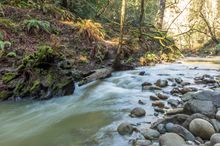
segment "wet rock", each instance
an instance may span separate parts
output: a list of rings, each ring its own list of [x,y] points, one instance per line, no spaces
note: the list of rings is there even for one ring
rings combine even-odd
[[[189,128],[189,130],[196,136],[203,138],[201,139],[209,140],[211,136],[215,133],[215,129],[214,128],[208,121],[201,119],[195,119],[190,123]]]
[[[218,110],[218,112],[216,114],[216,119],[220,121],[220,110]]]
[[[175,78],[175,82],[179,84],[180,84],[184,81],[180,78]]]
[[[179,103],[179,101],[174,99],[170,99],[168,100],[168,104],[169,104],[174,107],[178,107]]]
[[[198,89],[194,87],[186,87],[182,88],[179,90],[181,94],[185,94],[189,92],[194,92],[198,91]]]
[[[205,115],[209,117],[211,117],[215,116],[215,114],[217,110],[217,109],[213,103],[212,101],[195,100],[194,100],[191,100],[187,102],[184,105],[184,112],[187,113],[192,114],[196,113],[200,113]]]
[[[215,104],[218,107],[220,107],[220,91],[218,90],[214,91],[208,90],[204,90],[196,93],[188,93],[182,96],[182,100],[185,101],[191,100],[194,99],[199,100],[212,101],[214,105]]]
[[[166,80],[162,80],[160,79],[156,81],[155,85],[162,88],[165,87],[169,86],[168,85],[168,81]]]
[[[143,129],[145,130],[141,130],[141,133],[146,139],[151,140],[158,139],[160,135],[160,134],[157,130],[149,129]]]
[[[134,130],[133,126],[129,123],[122,123],[118,126],[117,130],[120,135],[128,135],[132,134],[133,130]]]
[[[142,87],[142,90],[148,90],[152,91],[157,90],[161,90],[161,88],[157,86],[152,86],[154,85],[150,86],[146,86]]]
[[[153,101],[152,106],[156,106],[160,108],[164,108],[165,106],[166,105],[162,102],[158,101],[155,102],[154,103]]]
[[[140,76],[144,76],[145,75],[145,71],[141,71],[139,74]]]
[[[214,144],[220,143],[220,133],[216,133],[212,135],[210,139],[211,146],[212,145],[216,145]]]
[[[182,82],[181,84],[182,86],[186,86],[192,84],[189,82]]]
[[[169,124],[166,124],[166,128],[167,132],[170,132],[175,133],[181,136],[187,141],[194,141],[195,139],[195,138],[192,133],[185,128],[180,125],[171,123],[167,123]]]
[[[163,100],[165,100],[169,98],[169,96],[159,93],[158,92],[157,97]]]
[[[145,103],[141,100],[140,100],[137,102],[141,105],[145,105],[147,103]]]
[[[220,125],[219,121],[216,120],[216,119],[212,119],[208,121],[213,125],[213,126],[216,132],[220,132],[219,129],[220,131],[219,123]]]
[[[178,94],[180,94],[180,89],[178,88],[174,88],[169,92],[173,95]]]
[[[141,117],[145,116],[146,113],[144,109],[143,108],[137,107],[138,108],[134,108],[130,113],[130,116],[133,117]]]
[[[142,82],[142,87],[147,86],[151,86],[153,84],[149,82],[144,82],[143,84]]]
[[[160,100],[161,99],[156,96],[150,96],[150,99],[154,101]]]
[[[136,140],[133,144],[132,146],[150,146],[151,145],[151,141],[147,140]]]
[[[166,112],[162,109],[158,107],[156,107],[155,106],[154,111],[161,113],[165,113]]]
[[[157,126],[157,130],[162,134],[165,134],[166,133],[165,124],[160,124]]]
[[[174,133],[167,133],[165,134],[161,136],[160,136],[159,140],[160,146],[180,146],[186,144],[186,143],[182,137]]]
[[[181,114],[185,111],[184,110],[183,108],[174,108],[176,109],[171,109],[166,111],[166,115],[172,115]]]
[[[218,143],[213,146],[220,146],[220,143]]]

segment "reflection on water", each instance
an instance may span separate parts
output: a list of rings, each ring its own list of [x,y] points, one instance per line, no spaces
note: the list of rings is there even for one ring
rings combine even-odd
[[[129,138],[119,136],[116,131],[118,124],[123,121],[128,121],[135,124],[143,121],[148,122],[154,121],[158,118],[154,116],[154,111],[150,104],[152,104],[148,97],[155,94],[153,92],[145,91],[141,92],[141,84],[146,81],[154,83],[158,79],[162,79],[180,77],[185,81],[193,83],[193,78],[205,74],[218,75],[220,67],[219,59],[209,59],[191,58],[183,60],[182,64],[178,63],[157,65],[154,67],[146,67],[131,71],[119,72],[114,73],[112,77],[102,81],[98,81],[76,89],[75,95],[53,99],[48,101],[30,102],[30,101],[14,103],[0,103],[0,146],[94,146],[98,145],[105,146],[126,146]],[[146,117],[139,119],[129,117],[128,114],[131,109],[138,106],[140,106],[146,110]],[[142,77],[138,75],[140,71],[145,71],[147,75]],[[139,105],[137,101],[141,99],[147,105]],[[171,87],[166,87],[163,92],[168,93],[171,89]],[[196,85],[199,89],[204,87],[199,87]]]

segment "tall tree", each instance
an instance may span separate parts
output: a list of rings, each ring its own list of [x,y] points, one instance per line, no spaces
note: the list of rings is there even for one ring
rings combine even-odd
[[[141,0],[141,6],[140,10],[141,10],[140,14],[139,25],[140,25],[139,27],[140,35],[140,39],[142,36],[142,24],[144,20],[143,21],[144,17],[144,10],[145,12],[144,6],[145,0]]]
[[[161,29],[163,28],[163,24],[165,11],[166,7],[166,0],[160,0],[160,6],[159,15],[158,28]]]
[[[122,48],[123,44],[124,27],[125,18],[126,10],[127,0],[122,0],[121,9],[120,25],[120,32],[119,43],[117,51],[116,57],[113,64],[113,68],[116,70],[120,70],[120,69],[122,65],[121,64],[121,57],[124,57],[124,52]]]

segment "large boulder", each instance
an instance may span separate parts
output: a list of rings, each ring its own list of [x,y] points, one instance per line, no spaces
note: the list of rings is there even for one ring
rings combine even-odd
[[[198,100],[195,99],[187,101],[184,105],[184,112],[189,114],[200,113],[210,117],[214,117],[217,111],[217,109],[215,105],[214,105],[212,101],[204,100]]]
[[[214,90],[216,91],[208,90],[204,90],[196,93],[192,93],[192,92],[186,94],[181,97],[183,101],[195,100],[208,101],[212,101],[214,105],[217,105],[215,106],[220,107],[220,90]]]
[[[192,121],[191,122],[189,126],[189,129],[194,135],[199,137],[205,140],[209,140],[211,136],[215,133],[215,130],[213,126],[208,121],[201,119],[195,119]]]
[[[161,136],[160,136],[159,140],[160,146],[180,146],[186,144],[186,143],[182,137],[174,133],[167,133],[165,134]]]

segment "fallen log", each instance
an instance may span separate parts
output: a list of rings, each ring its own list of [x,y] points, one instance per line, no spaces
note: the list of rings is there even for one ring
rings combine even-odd
[[[95,70],[93,71],[85,77],[79,82],[78,86],[81,86],[94,81],[97,80],[106,78],[111,76],[112,71],[113,73],[113,68],[109,67],[108,68],[104,68]]]

